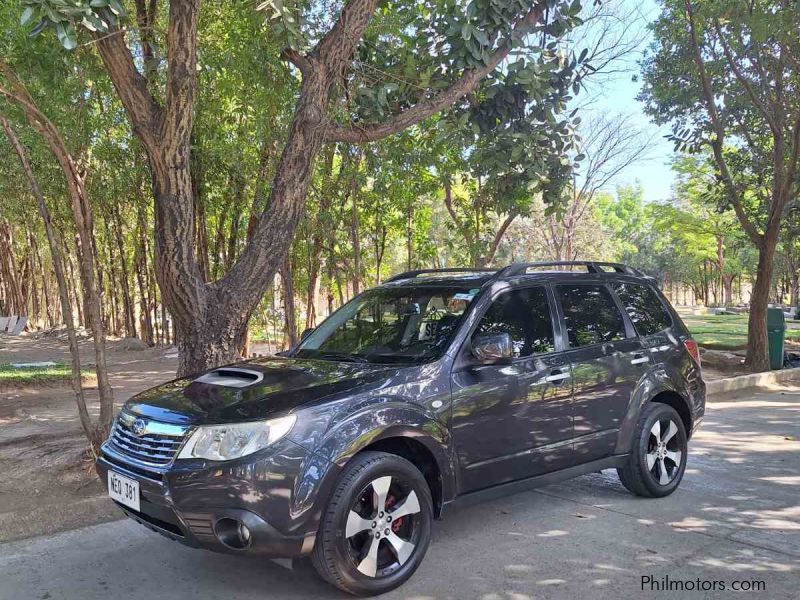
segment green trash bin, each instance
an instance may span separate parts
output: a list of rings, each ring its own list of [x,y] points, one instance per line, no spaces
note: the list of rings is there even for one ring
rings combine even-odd
[[[773,370],[778,370],[783,368],[784,354],[784,344],[786,327],[784,314],[782,308],[768,308],[767,313],[767,327],[769,351],[770,367]]]

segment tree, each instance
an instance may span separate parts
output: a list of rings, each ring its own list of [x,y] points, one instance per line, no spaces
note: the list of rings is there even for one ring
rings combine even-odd
[[[782,238],[781,242],[787,274],[790,285],[790,306],[797,308],[800,304],[800,205],[793,205],[789,211],[789,216],[786,221],[782,234]]]
[[[0,73],[5,85],[0,84],[0,95],[20,108],[33,128],[41,135],[61,168],[65,181],[77,234],[76,240],[84,302],[93,336],[100,405],[100,414],[97,426],[91,426],[82,396],[78,397],[82,424],[95,452],[108,435],[113,417],[113,393],[108,376],[106,365],[105,332],[100,289],[96,282],[95,248],[93,242],[93,216],[85,185],[85,176],[69,149],[58,128],[39,108],[25,87],[8,65],[0,59]],[[6,133],[20,159],[30,182],[29,167],[25,168],[24,153],[16,140],[16,136],[5,120],[4,127]],[[80,371],[78,359],[73,357],[74,370],[73,377]],[[34,195],[41,195],[36,184],[31,182]],[[42,212],[43,219],[47,222],[50,218]],[[69,320],[69,312],[64,310],[65,319]],[[58,260],[57,253],[53,253],[53,261]],[[77,352],[76,346],[70,350]]]
[[[766,316],[774,270],[774,259],[786,210],[796,191],[798,159],[800,155],[800,105],[796,92],[800,83],[800,53],[796,41],[800,15],[788,1],[716,2],[708,0],[664,0],[661,16],[652,25],[655,41],[652,55],[643,64],[645,85],[641,96],[656,122],[674,124],[674,140],[678,149],[698,151],[702,147],[710,147],[719,180],[725,191],[724,199],[733,209],[742,229],[758,250],[759,260],[751,301],[748,329],[747,366],[756,371],[769,369]]]
[[[148,159],[155,202],[155,270],[164,301],[175,321],[180,355],[179,375],[191,373],[237,359],[251,314],[284,259],[303,211],[316,157],[326,142],[366,143],[389,137],[461,102],[477,90],[483,80],[502,79],[500,66],[514,49],[528,77],[528,96],[533,99],[551,82],[536,75],[542,56],[549,60],[549,48],[538,46],[539,38],[560,37],[576,23],[580,3],[551,0],[522,4],[513,0],[470,4],[465,12],[448,12],[448,2],[400,3],[378,7],[376,0],[350,0],[343,5],[332,25],[314,3],[262,3],[288,40],[283,55],[302,74],[294,114],[273,180],[267,202],[241,255],[217,281],[206,282],[196,258],[192,171],[192,134],[196,85],[199,0],[171,0],[166,25],[166,66],[162,69],[157,45],[159,18],[156,2],[136,2],[138,38],[144,52],[144,71],[140,71],[126,41],[123,6],[116,0],[77,0],[69,4],[54,0],[25,0],[24,22],[37,22],[36,32],[52,27],[64,47],[76,47],[78,30],[88,30]],[[365,83],[363,72],[372,69],[382,77]]]
[[[675,236],[683,240],[683,249],[705,245],[705,258],[713,265],[722,290],[722,298],[718,303],[728,306],[733,305],[733,281],[744,269],[738,250],[747,242],[735,215],[724,200],[725,191],[716,177],[713,158],[708,155],[682,155],[674,161],[673,168],[678,178],[675,188],[671,214],[664,215],[663,226],[672,228]]]
[[[44,197],[31,167],[28,156],[7,117],[0,111],[0,123],[10,144],[16,153],[35,200],[44,225],[53,263],[54,270],[58,285],[59,296],[66,326],[72,366],[71,386],[75,395],[80,421],[85,434],[91,443],[93,452],[98,453],[100,445],[108,435],[108,423],[103,423],[102,416],[97,426],[93,423],[88,411],[82,384],[81,364],[72,308],[70,302],[66,278],[63,268],[62,256],[53,226],[51,216]]]
[[[552,261],[577,260],[580,249],[576,242],[579,229],[597,195],[622,172],[638,162],[646,159],[648,150],[652,144],[652,138],[630,123],[630,118],[624,114],[611,117],[597,116],[582,124],[579,151],[580,166],[561,188],[553,191],[562,201],[552,203],[556,210],[549,210],[544,225],[543,234],[547,240]]]

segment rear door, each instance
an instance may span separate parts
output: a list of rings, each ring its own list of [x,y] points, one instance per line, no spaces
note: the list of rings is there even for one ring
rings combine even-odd
[[[460,468],[460,492],[466,492],[559,469],[569,464],[572,458],[572,381],[569,361],[558,345],[552,316],[554,307],[551,291],[544,285],[500,292],[471,332],[452,374],[452,434]],[[512,364],[498,365],[479,364],[471,355],[469,339],[482,332],[509,333],[515,350]]]
[[[564,325],[563,329],[569,349],[568,354],[572,366],[574,386],[573,412],[575,435],[574,443],[576,460],[583,462],[605,457],[613,453],[619,428],[625,417],[630,401],[640,379],[650,366],[649,352],[642,345],[629,321],[624,318],[620,306],[604,282],[558,283],[555,288]]]

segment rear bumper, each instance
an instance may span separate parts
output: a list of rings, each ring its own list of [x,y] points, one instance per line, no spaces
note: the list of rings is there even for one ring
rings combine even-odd
[[[231,554],[252,554],[273,558],[290,558],[308,554],[313,547],[321,510],[318,504],[320,481],[307,481],[303,466],[320,460],[288,441],[281,451],[270,456],[252,459],[252,462],[209,466],[203,463],[194,468],[169,469],[161,472],[145,470],[125,463],[124,458],[106,448],[96,462],[96,470],[102,481],[107,481],[107,474],[110,469],[138,482],[140,489],[140,512],[116,503],[127,516],[151,530],[188,546]],[[225,542],[224,519],[245,524],[250,533],[246,547],[235,547]]]

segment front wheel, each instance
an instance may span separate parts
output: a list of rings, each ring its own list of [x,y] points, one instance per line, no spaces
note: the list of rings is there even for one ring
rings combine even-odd
[[[621,482],[631,492],[642,497],[664,497],[674,492],[682,479],[685,470],[687,457],[687,436],[683,422],[675,409],[668,405],[660,403],[650,403],[644,407],[636,427],[630,456],[625,465],[617,469]]]
[[[345,468],[334,490],[323,518],[312,555],[312,564],[322,577],[339,588],[354,595],[371,595],[383,593],[396,588],[410,578],[421,562],[429,546],[433,515],[431,494],[424,476],[412,463],[398,456],[379,452],[364,452],[355,456]]]

